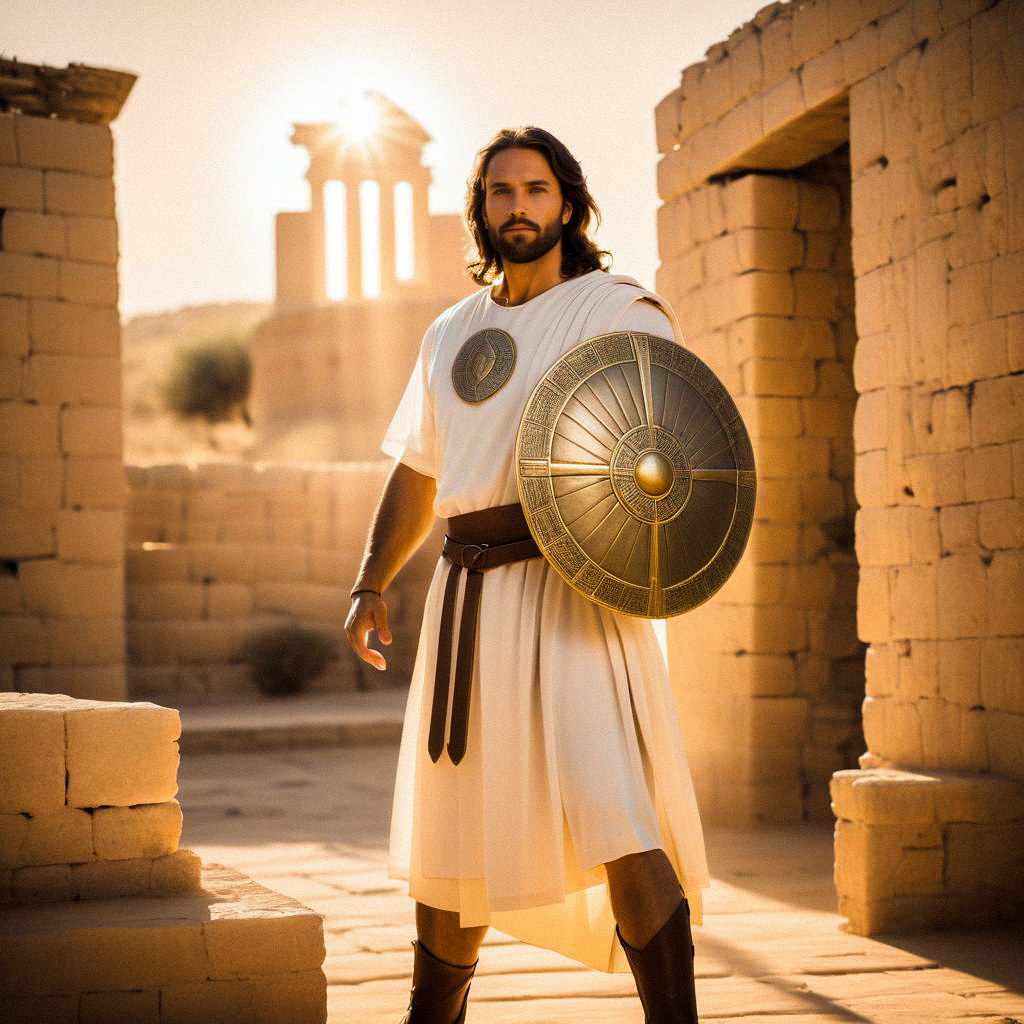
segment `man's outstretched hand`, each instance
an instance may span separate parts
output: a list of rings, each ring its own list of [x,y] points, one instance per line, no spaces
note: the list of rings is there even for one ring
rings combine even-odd
[[[364,661],[381,671],[386,670],[386,660],[380,652],[367,646],[368,635],[372,630],[376,630],[380,644],[391,645],[392,636],[387,623],[387,607],[382,597],[368,591],[355,595],[345,625],[346,635],[355,653]]]

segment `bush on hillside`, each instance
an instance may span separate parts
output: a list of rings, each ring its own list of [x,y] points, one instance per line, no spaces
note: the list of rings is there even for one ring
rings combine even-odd
[[[252,364],[247,345],[240,336],[228,334],[179,347],[175,351],[162,388],[162,397],[167,409],[181,419],[202,418],[212,424],[231,420],[239,415],[248,422],[246,404],[250,395],[252,378]]]

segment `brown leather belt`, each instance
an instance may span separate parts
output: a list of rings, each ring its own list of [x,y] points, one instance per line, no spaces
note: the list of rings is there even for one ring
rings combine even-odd
[[[444,590],[428,744],[430,759],[436,763],[443,752],[451,667],[456,596],[461,570],[467,571],[456,661],[450,732],[447,747],[452,764],[459,765],[467,746],[469,712],[481,589],[484,571],[507,563],[538,557],[541,553],[531,535],[520,503],[484,509],[449,519],[441,555],[451,563]]]

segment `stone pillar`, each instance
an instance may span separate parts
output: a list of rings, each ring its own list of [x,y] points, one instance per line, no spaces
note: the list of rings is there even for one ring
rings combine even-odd
[[[346,255],[348,288],[346,293],[349,300],[363,297],[362,262],[360,181],[349,179],[344,182],[346,194],[346,232],[347,238]]]
[[[0,207],[4,210],[0,257],[0,689],[45,692],[114,700],[124,696],[124,488],[121,420],[121,366],[112,136],[109,126],[77,123],[66,119],[0,113]]]
[[[429,172],[424,169],[423,173],[417,177],[411,177],[413,196],[413,242],[414,264],[413,280],[421,286],[429,283],[429,233],[428,188],[430,181]]]
[[[326,283],[326,229],[324,199],[324,181],[320,179],[309,179],[311,191],[310,264],[312,279],[309,284],[309,292],[313,302],[324,302],[327,296]]]
[[[395,229],[395,209],[394,205],[395,183],[386,179],[379,182],[380,196],[379,217],[380,249],[380,296],[385,297],[393,295],[397,287]]]

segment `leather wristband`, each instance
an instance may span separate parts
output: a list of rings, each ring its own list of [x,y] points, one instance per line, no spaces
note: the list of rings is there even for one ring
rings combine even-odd
[[[371,593],[377,595],[378,597],[382,597],[382,592],[372,588],[367,588],[366,587],[353,589],[350,593],[350,599],[354,598],[361,593]]]

